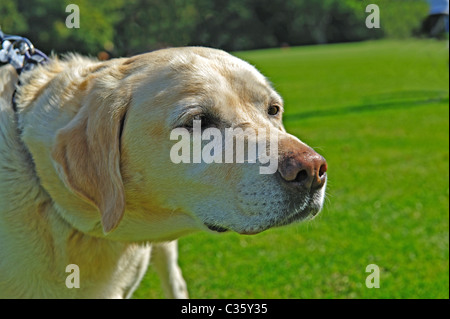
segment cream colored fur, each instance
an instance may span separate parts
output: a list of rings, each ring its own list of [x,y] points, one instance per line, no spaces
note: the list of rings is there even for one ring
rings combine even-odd
[[[163,288],[168,297],[187,298],[187,289],[177,262],[177,237],[215,225],[244,234],[251,234],[317,214],[322,206],[325,187],[313,193],[295,194],[285,188],[276,176],[259,174],[258,165],[212,164],[174,164],[169,160],[170,149],[174,142],[169,139],[170,130],[193,120],[196,112],[208,112],[218,118],[217,127],[233,126],[268,127],[278,131],[281,145],[286,145],[279,156],[288,156],[288,148],[301,148],[307,146],[284,130],[280,115],[268,117],[266,107],[274,103],[282,109],[282,100],[260,73],[247,63],[219,50],[200,48],[180,48],[163,50],[133,57],[102,62],[71,55],[61,60],[53,58],[50,64],[21,75],[16,99],[18,110],[14,113],[11,102],[17,79],[15,71],[9,66],[0,67],[0,298],[129,298],[144,275],[153,249],[152,261],[161,278]],[[68,264],[77,264],[80,270],[80,288],[67,288],[65,282],[68,275],[65,270]]]

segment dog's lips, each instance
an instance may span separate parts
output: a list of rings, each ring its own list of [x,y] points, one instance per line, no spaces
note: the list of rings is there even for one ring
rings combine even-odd
[[[210,230],[216,233],[222,233],[232,231],[242,235],[254,235],[262,232],[273,227],[278,227],[290,224],[290,223],[301,220],[305,220],[309,217],[314,217],[318,212],[313,210],[305,209],[305,210],[294,213],[281,220],[277,221],[276,223],[259,227],[258,226],[249,228],[239,229],[228,228],[214,224],[204,223],[205,226]]]
[[[263,229],[259,230],[245,231],[243,231],[239,232],[240,235],[255,235],[262,232],[266,230],[267,229]]]
[[[222,233],[232,231],[234,231],[234,230],[223,227],[217,225],[213,225],[205,223],[205,226],[210,230],[217,233]],[[262,229],[260,230],[247,230],[235,231],[236,232],[241,235],[254,235],[259,233],[265,230],[266,229]]]
[[[235,231],[234,230],[220,226],[216,225],[213,225],[205,223],[208,229],[214,232],[221,233],[232,231]],[[234,232],[236,232],[242,235],[255,235],[267,229],[253,230],[254,229],[250,230],[239,230]]]
[[[296,203],[289,202],[289,206],[282,211],[268,222],[263,219],[254,222],[254,224],[248,224],[244,226],[239,224],[225,223],[217,221],[212,222],[210,221],[204,221],[203,224],[211,231],[218,233],[222,233],[232,231],[242,235],[254,235],[274,227],[279,227],[291,224],[291,223],[313,219],[320,213],[323,203],[323,193],[319,190],[314,190],[304,196],[302,200]]]
[[[209,229],[215,232],[221,233],[229,231],[229,229],[216,225],[213,225],[205,223],[205,224],[208,228]]]

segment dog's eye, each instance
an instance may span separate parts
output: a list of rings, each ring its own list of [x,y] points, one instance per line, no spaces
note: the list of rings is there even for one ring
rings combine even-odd
[[[186,123],[185,127],[188,128],[192,129],[193,127],[193,121],[201,121],[201,128],[202,130],[211,126],[212,126],[212,121],[206,116],[202,114],[198,114],[191,118],[191,120],[187,123]]]
[[[201,125],[202,129],[206,128],[211,124],[208,117],[204,115],[198,115],[194,117],[194,120],[199,120],[201,121]]]
[[[273,116],[278,114],[280,110],[280,107],[277,105],[270,105],[267,111],[269,115]]]

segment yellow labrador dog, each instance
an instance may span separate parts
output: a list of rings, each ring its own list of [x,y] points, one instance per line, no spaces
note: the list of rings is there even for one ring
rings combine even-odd
[[[194,47],[166,49],[133,57],[101,62],[73,55],[60,60],[55,58],[48,64],[22,74],[15,98],[17,110],[12,108],[12,99],[18,80],[15,70],[9,65],[0,69],[0,298],[129,298],[142,278],[151,259],[161,277],[163,287],[168,297],[183,298],[188,296],[185,282],[177,263],[177,237],[199,230],[214,232],[232,231],[243,234],[252,234],[314,216],[321,210],[325,193],[327,165],[324,158],[282,128],[283,101],[264,77],[251,65],[220,50]],[[230,162],[174,161],[171,156],[176,139],[171,138],[171,131],[181,128],[193,136],[193,121],[201,122],[200,131],[215,127],[216,133],[231,128],[267,129],[277,135],[276,145],[269,143],[269,133],[264,138],[268,141],[266,146],[277,146],[277,151],[269,156],[277,163],[273,174],[261,174],[259,161]],[[77,269],[78,280],[68,284],[68,277],[76,274],[66,269]]]

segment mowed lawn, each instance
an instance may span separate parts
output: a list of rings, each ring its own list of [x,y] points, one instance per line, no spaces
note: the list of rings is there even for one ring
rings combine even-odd
[[[218,234],[196,233],[179,240],[180,264],[192,298],[449,298],[449,91],[448,52],[447,43],[429,40],[381,41],[241,52],[235,54],[250,62],[265,74],[284,98],[286,110],[284,120],[287,130],[309,144],[326,157],[329,166],[326,204],[322,213],[312,221],[269,230],[255,236],[243,236],[233,233]],[[164,298],[154,270],[150,269],[134,298]],[[366,267],[374,263],[380,268],[380,288],[366,288]]]

